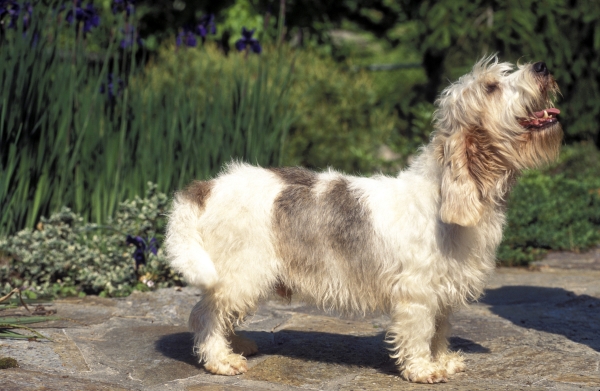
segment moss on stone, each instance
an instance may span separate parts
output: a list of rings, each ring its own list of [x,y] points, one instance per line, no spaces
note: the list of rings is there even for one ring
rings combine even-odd
[[[1,358],[0,359],[0,369],[14,368],[18,368],[19,366],[17,360],[13,358],[9,357],[3,357]]]

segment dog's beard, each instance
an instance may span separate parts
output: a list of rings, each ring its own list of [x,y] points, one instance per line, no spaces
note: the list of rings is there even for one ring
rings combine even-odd
[[[527,130],[520,139],[518,151],[520,160],[522,161],[522,166],[526,168],[537,168],[543,166],[556,160],[559,154],[563,136],[562,128],[560,122],[555,122],[540,128],[532,128]]]

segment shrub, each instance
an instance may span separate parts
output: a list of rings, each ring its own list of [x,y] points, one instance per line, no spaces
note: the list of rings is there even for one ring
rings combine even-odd
[[[284,163],[322,169],[329,166],[349,172],[357,172],[370,173],[378,169],[385,168],[386,163],[379,155],[379,150],[384,144],[398,150],[405,141],[394,137],[398,122],[398,117],[391,109],[391,105],[384,104],[378,95],[371,76],[365,71],[353,73],[331,59],[319,57],[311,50],[297,52],[295,67],[295,80],[290,92],[290,97],[296,104],[297,118],[292,124],[285,148]]]
[[[313,168],[333,167],[350,172],[369,172],[386,167],[386,163],[379,155],[380,146],[388,145],[398,150],[404,140],[393,138],[399,122],[394,112],[379,99],[371,77],[367,72],[353,72],[330,59],[321,57],[311,50],[295,50],[287,46],[280,48],[280,54],[294,70],[289,80],[288,103],[281,106],[274,119],[290,127],[283,145],[282,159],[271,163],[289,165],[300,165]],[[186,88],[186,98],[198,104],[198,110],[204,110],[203,104],[214,94],[215,80],[221,85],[227,85],[236,69],[242,66],[254,73],[260,65],[255,55],[242,60],[236,52],[225,58],[217,48],[207,45],[201,50],[190,50],[174,55],[169,48],[162,49],[160,59],[147,67],[143,84],[155,94],[159,91],[169,91]],[[268,75],[276,75],[279,63],[273,59],[262,59]],[[276,77],[270,77],[268,83],[269,88],[279,81]],[[268,56],[278,56],[267,48]],[[201,155],[194,154],[194,159],[205,158]],[[229,151],[225,150],[222,155],[227,156]],[[181,67],[182,62],[188,66]]]
[[[507,223],[503,240],[498,252],[498,260],[503,265],[524,265],[542,256],[549,250],[582,251],[600,243],[600,179],[596,175],[578,179],[567,177],[561,173],[552,175],[536,171],[529,171],[521,178],[511,195],[508,204]],[[551,169],[561,171],[557,166]]]
[[[91,294],[122,296],[130,294],[134,289],[143,290],[182,284],[181,278],[168,267],[163,250],[158,248],[155,255],[151,247],[152,237],[160,243],[165,223],[165,213],[168,202],[167,195],[157,192],[155,184],[149,184],[145,199],[137,198],[121,203],[114,219],[110,219],[106,225],[86,224],[81,216],[66,208],[48,218],[42,218],[35,230],[25,229],[12,236],[0,240],[0,253],[7,254],[7,263],[0,266],[0,288],[6,292],[12,287],[28,286],[35,293],[56,295]],[[140,238],[146,243],[145,248],[137,248],[128,244],[128,234],[131,239]]]
[[[116,24],[108,26],[94,18],[100,25],[96,30],[115,31],[107,36],[107,47],[97,48],[100,52],[92,53],[87,45],[86,27],[61,23],[60,15],[38,1],[33,8],[28,35],[19,30],[5,30],[0,22],[0,100],[3,104],[0,116],[0,234],[12,233],[24,227],[32,228],[42,215],[48,215],[66,205],[86,220],[98,223],[115,214],[119,202],[143,194],[146,182],[154,181],[162,191],[171,191],[196,178],[205,178],[218,172],[224,163],[233,158],[266,165],[276,165],[280,163],[281,146],[292,116],[286,93],[290,74],[290,63],[275,53],[245,58],[244,54],[232,53],[229,57],[216,50],[168,46],[162,54],[165,64],[160,70],[168,81],[154,89],[155,67],[148,68],[151,75],[145,75],[134,23],[123,15],[111,18]],[[187,40],[202,41],[195,34]],[[195,64],[187,63],[190,58],[196,59]]]

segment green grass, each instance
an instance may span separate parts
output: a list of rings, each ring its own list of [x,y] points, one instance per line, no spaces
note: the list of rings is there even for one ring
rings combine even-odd
[[[45,13],[42,6],[35,7],[32,28],[45,32],[35,44],[20,31],[10,31],[0,46],[0,144],[2,148],[0,159],[0,234],[14,233],[24,227],[33,227],[40,218],[67,205],[88,220],[99,223],[114,215],[120,202],[143,194],[148,181],[156,182],[161,190],[169,193],[195,178],[206,178],[217,173],[225,162],[236,159],[267,165],[278,165],[281,161],[282,145],[294,114],[287,98],[294,58],[284,57],[276,47],[268,48],[263,56],[237,54],[228,56],[211,49],[168,47],[161,53],[175,68],[161,67],[160,74],[146,71],[146,65],[138,59],[139,51],[118,49],[117,35],[110,39],[98,62],[94,60],[83,39],[75,37],[75,31],[57,23],[51,12]],[[201,91],[191,89],[186,73],[204,83]],[[156,83],[159,78],[170,78],[170,83]],[[188,62],[193,56],[197,59],[193,69]],[[108,93],[110,77],[113,84],[112,96]]]

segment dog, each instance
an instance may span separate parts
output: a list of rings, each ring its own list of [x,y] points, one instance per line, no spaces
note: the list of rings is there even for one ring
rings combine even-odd
[[[165,241],[169,262],[191,285],[202,288],[201,300],[192,309],[188,324],[195,337],[195,351],[208,372],[233,376],[247,371],[246,356],[257,352],[254,342],[235,335],[234,327],[273,291],[298,293],[320,306],[344,313],[387,312],[392,320],[385,336],[402,377],[412,382],[429,383],[446,382],[449,375],[466,370],[462,355],[448,350],[449,318],[452,310],[478,298],[495,266],[495,251],[501,241],[508,195],[521,170],[538,167],[557,159],[563,134],[553,103],[560,90],[544,62],[515,65],[499,62],[496,55],[479,60],[470,72],[446,88],[436,102],[433,136],[407,169],[392,177],[377,175],[369,178],[345,175],[334,170],[317,173],[301,168],[262,168],[236,162],[229,164],[214,180],[194,182],[174,196]]]

